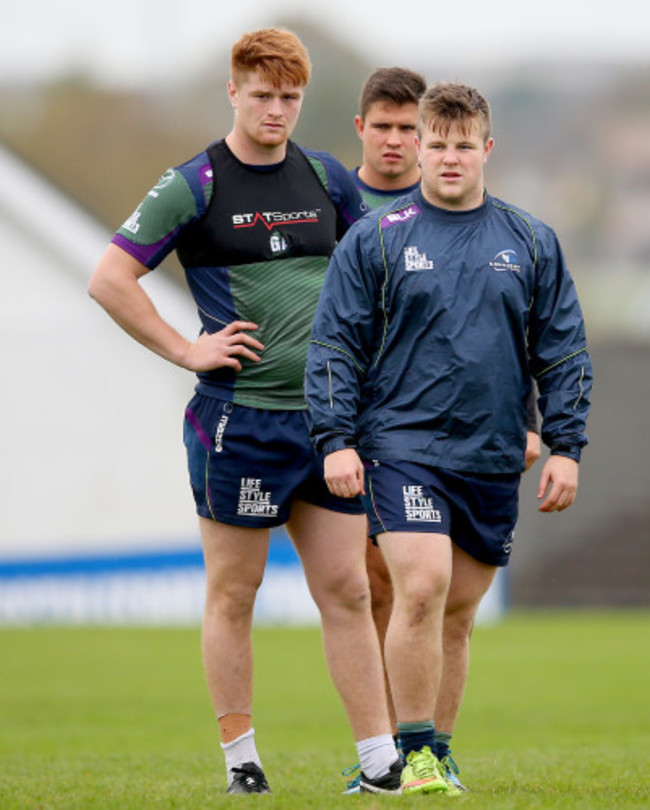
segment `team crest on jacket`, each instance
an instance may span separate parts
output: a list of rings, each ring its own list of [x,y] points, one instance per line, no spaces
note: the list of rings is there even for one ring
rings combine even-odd
[[[512,249],[507,249],[499,252],[489,264],[491,268],[498,272],[510,271],[511,272],[521,272],[521,266],[518,261],[516,251]]]

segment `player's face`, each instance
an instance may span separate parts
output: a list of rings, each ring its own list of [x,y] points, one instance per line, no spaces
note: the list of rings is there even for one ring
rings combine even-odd
[[[228,85],[228,93],[235,112],[235,129],[239,137],[255,147],[265,150],[272,150],[277,147],[286,144],[297,122],[304,96],[303,86],[283,85],[279,88],[268,82],[261,79],[256,72],[247,73],[243,79],[236,83],[231,80]]]
[[[370,175],[365,180],[371,185],[378,186],[377,177],[389,180],[404,178],[403,186],[410,185],[418,181],[417,154],[415,142],[418,112],[417,104],[413,103],[398,105],[379,101],[371,105],[364,119],[358,116],[354,119],[357,132],[363,143],[363,163]]]
[[[470,121],[468,127],[461,130],[457,123],[453,123],[448,132],[443,135],[434,122],[423,129],[422,136],[418,141],[418,145],[422,176],[422,188],[425,198],[436,206],[453,210],[470,210],[482,205],[484,193],[484,167],[493,146],[492,137],[485,141],[480,118]]]

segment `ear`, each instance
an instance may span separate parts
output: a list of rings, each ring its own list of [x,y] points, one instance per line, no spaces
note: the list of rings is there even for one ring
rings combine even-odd
[[[360,115],[356,115],[354,119],[354,123],[356,131],[359,137],[362,139],[365,126],[364,119]]]
[[[237,106],[238,89],[232,79],[229,79],[227,86],[227,91],[230,102],[233,107]]]
[[[485,144],[484,159],[484,163],[487,162],[489,156],[491,152],[494,145],[494,140],[491,136]]]

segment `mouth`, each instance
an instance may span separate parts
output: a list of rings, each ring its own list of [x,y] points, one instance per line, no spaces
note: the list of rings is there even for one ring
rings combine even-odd
[[[383,159],[390,162],[394,162],[402,160],[402,155],[398,153],[392,152],[388,152],[383,154]]]

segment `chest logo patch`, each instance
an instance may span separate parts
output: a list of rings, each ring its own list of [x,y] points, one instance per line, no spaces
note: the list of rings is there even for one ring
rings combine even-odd
[[[272,233],[270,239],[270,246],[271,252],[275,255],[285,254],[288,250],[289,246],[287,241],[283,235],[277,231]]]
[[[234,214],[232,218],[233,226],[235,229],[255,227],[259,222],[270,231],[279,226],[289,224],[302,224],[306,223],[311,224],[318,223],[320,209],[308,210],[284,212],[280,211],[269,211]]]
[[[426,253],[420,253],[417,246],[409,246],[404,248],[404,253],[405,269],[407,272],[428,270],[434,269],[434,262],[428,259]]]
[[[507,249],[499,252],[489,264],[492,269],[498,272],[521,272],[522,267],[519,263],[516,251],[512,249]]]

